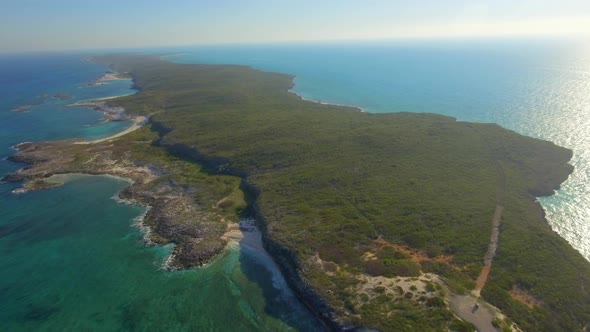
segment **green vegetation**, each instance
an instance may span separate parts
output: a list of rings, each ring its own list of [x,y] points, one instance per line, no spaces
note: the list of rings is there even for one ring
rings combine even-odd
[[[421,272],[434,272],[447,279],[452,290],[460,292],[472,287],[488,246],[494,209],[499,198],[505,205],[499,247],[488,286],[483,290],[483,297],[504,311],[526,331],[579,331],[590,319],[590,264],[547,226],[540,208],[531,194],[550,194],[572,171],[567,163],[572,153],[547,142],[524,137],[495,125],[457,122],[452,118],[430,114],[365,114],[353,108],[312,103],[286,92],[292,85],[290,76],[264,72],[238,66],[180,65],[140,56],[106,56],[97,59],[118,71],[131,73],[141,93],[112,101],[134,114],[151,116],[151,132],[145,129],[117,141],[116,146],[131,150],[136,161],[174,170],[173,180],[191,187],[202,183],[194,198],[204,205],[240,213],[245,207],[244,197],[236,189],[239,182],[253,197],[253,205],[265,234],[265,246],[275,257],[292,285],[327,320],[397,331],[474,330],[471,325],[457,321],[439,297],[429,298],[424,305],[415,300],[403,298],[394,301],[383,294],[365,303],[357,303],[355,274],[415,276]],[[402,253],[379,251],[377,241],[406,246],[430,258],[418,263]],[[509,292],[516,285],[542,302],[541,306],[531,308],[512,298]],[[378,254],[375,261],[362,259],[367,252]],[[226,196],[228,203],[210,204]],[[319,268],[313,257],[318,257],[325,263]],[[150,144],[131,143],[138,141],[154,142]]]
[[[419,264],[410,260],[402,253],[396,251],[392,251],[384,253],[382,251],[377,254],[377,259],[365,261],[364,266],[365,272],[370,275],[377,276],[384,276],[390,278],[397,276],[419,276],[420,274],[421,268]]]
[[[155,132],[146,127],[119,138],[117,147],[130,148],[119,153],[130,152],[132,160],[140,161],[149,166],[164,170],[166,175],[159,178],[152,186],[159,185],[164,182],[173,182],[178,186],[188,189],[193,200],[205,211],[217,213],[227,220],[235,222],[248,206],[243,192],[240,188],[241,180],[233,176],[211,174],[211,171],[192,161],[153,144],[158,138]],[[223,210],[227,213],[219,213]]]

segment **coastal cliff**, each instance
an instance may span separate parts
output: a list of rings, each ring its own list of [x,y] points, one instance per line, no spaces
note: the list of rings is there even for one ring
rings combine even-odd
[[[113,140],[90,145],[59,142],[21,144],[13,160],[31,165],[4,180],[37,182],[53,174],[68,173],[111,174],[130,178],[135,182],[121,196],[153,207],[145,220],[156,243],[175,242],[174,267],[198,266],[213,258],[226,244],[221,238],[229,222],[247,214],[255,214],[263,234],[263,242],[300,298],[334,330],[364,326],[384,330],[430,331],[471,328],[452,313],[446,301],[449,292],[460,293],[472,290],[483,265],[492,227],[491,221],[500,191],[504,210],[499,245],[491,275],[481,294],[525,330],[567,331],[581,329],[590,320],[589,295],[582,290],[590,288],[590,264],[547,226],[534,196],[551,194],[571,173],[571,152],[548,142],[525,137],[495,125],[463,123],[448,117],[431,114],[367,114],[350,107],[312,103],[288,92],[293,77],[234,66],[178,65],[143,56],[107,56],[96,60],[131,75],[142,93],[108,101],[135,116],[150,116],[150,123],[139,130]],[[519,293],[539,300],[532,306]]]

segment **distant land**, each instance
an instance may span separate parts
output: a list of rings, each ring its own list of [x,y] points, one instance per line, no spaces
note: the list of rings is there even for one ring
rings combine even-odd
[[[97,57],[93,60],[112,68],[109,78],[132,77],[139,94],[101,101],[101,108],[122,108],[137,124],[127,134],[85,144],[73,140],[20,144],[12,160],[30,165],[4,178],[10,181],[26,181],[24,188],[34,190],[56,185],[46,180],[53,175],[71,173],[108,174],[129,178],[135,182],[122,193],[123,198],[151,206],[145,220],[151,242],[176,244],[169,268],[187,268],[204,265],[226,248],[228,233],[240,218],[255,217],[265,246],[300,299],[325,323],[326,329],[339,330],[365,327],[388,331],[464,331],[501,329],[505,331],[584,331],[590,319],[590,263],[549,227],[536,197],[552,194],[572,172],[571,151],[546,141],[526,137],[492,124],[466,123],[441,115],[404,113],[370,114],[351,107],[313,103],[289,92],[293,76],[259,71],[243,66],[174,64],[151,56],[115,55]]]

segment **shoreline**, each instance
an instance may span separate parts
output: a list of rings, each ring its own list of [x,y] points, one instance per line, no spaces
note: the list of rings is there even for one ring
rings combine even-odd
[[[325,102],[318,100],[308,99],[302,96],[296,92],[289,89],[289,93],[291,93],[298,97],[300,99],[312,103],[329,106],[346,107],[355,109],[360,112],[369,114],[370,112],[366,111],[364,108],[357,106],[352,105],[338,104]]]
[[[101,174],[94,174],[79,172],[74,172],[70,173],[62,173],[54,174],[42,180],[53,185],[52,187],[62,186],[84,177],[89,177],[93,176],[104,177],[127,183],[127,185],[116,193],[111,197],[117,204],[134,205],[144,208],[144,211],[139,215],[131,220],[131,225],[136,228],[142,233],[143,237],[142,243],[147,246],[152,246],[157,244],[151,239],[152,230],[151,227],[145,224],[145,220],[152,209],[151,205],[129,198],[124,198],[120,195],[124,190],[134,185],[137,182],[131,178],[107,173]],[[174,254],[173,251],[166,260],[168,265],[162,267],[168,269],[172,269],[168,266],[172,263]],[[21,189],[23,191],[16,194],[23,194],[36,189],[27,189],[23,187],[15,190],[15,191]]]
[[[369,114],[370,112],[361,107],[353,105],[340,104],[327,102],[323,102],[319,100],[314,100],[306,98],[302,96],[295,91],[294,92],[294,87],[290,89],[289,88],[288,92],[296,96],[300,99],[305,101],[314,103],[322,105],[331,106],[342,107],[351,108],[355,109],[360,112]],[[294,81],[293,82],[295,85]]]
[[[110,96],[87,100],[80,101],[70,104],[64,106],[67,107],[85,107],[93,109],[96,111],[103,113],[106,122],[130,120],[132,122],[130,127],[120,132],[116,133],[104,138],[88,141],[86,140],[73,143],[75,144],[94,144],[112,140],[118,138],[134,131],[142,127],[149,122],[149,117],[143,116],[129,116],[124,108],[119,106],[111,106],[107,104],[107,100],[112,100],[118,98],[137,94],[137,90],[129,94]],[[98,78],[94,82],[102,82],[120,80],[128,80],[133,81],[132,77],[122,77],[122,75],[129,75],[127,74],[121,74],[111,71]]]
[[[262,233],[256,224],[256,219],[252,218],[241,219],[236,223],[230,223],[227,230],[221,238],[228,241],[227,247],[234,245],[238,246],[239,250],[243,251],[265,267],[272,275],[272,286],[276,289],[280,290],[291,296],[296,297],[294,291],[288,283],[280,267],[271,254],[264,248],[262,238]]]
[[[188,269],[196,267],[205,267],[223,252],[223,249],[212,256],[202,255],[197,266],[188,266],[179,258],[178,247],[174,242],[155,233],[152,226],[148,225],[148,220],[157,219],[168,212],[164,211],[177,203],[170,202],[165,210],[156,203],[162,198],[160,194],[151,190],[145,191],[144,184],[155,180],[162,175],[146,167],[128,165],[118,166],[115,159],[112,164],[89,168],[56,168],[48,169],[41,173],[30,172],[32,159],[23,158],[19,159],[19,155],[38,148],[55,144],[50,141],[41,143],[27,142],[21,142],[10,147],[18,153],[6,158],[12,161],[24,163],[29,165],[2,179],[7,182],[22,181],[22,187],[12,190],[12,194],[23,194],[33,191],[42,190],[64,185],[80,177],[89,176],[103,176],[126,182],[126,186],[110,198],[119,204],[131,204],[143,207],[144,211],[136,217],[132,219],[130,225],[137,228],[143,235],[143,244],[147,246],[159,245],[164,246],[173,244],[173,249],[160,268],[167,270],[172,270]],[[149,122],[149,117],[143,116],[130,117],[123,107],[107,105],[107,101],[128,95],[120,95],[80,101],[64,106],[68,107],[83,107],[90,108],[103,113],[108,121],[131,120],[132,124],[129,128],[104,138],[88,141],[65,140],[62,144],[91,146],[96,144],[110,141],[128,134],[142,127]],[[260,231],[256,228],[254,232],[239,235],[223,234],[219,239],[225,242],[224,248],[231,243],[235,243],[272,265],[272,270],[281,271],[272,257],[263,247]],[[121,78],[106,74],[94,82],[101,82],[107,80],[133,80],[129,78]]]
[[[549,213],[550,211],[549,207],[543,198],[549,198],[558,195],[572,178],[571,173],[566,180],[562,182],[559,188],[555,189],[553,193],[545,195],[532,195],[543,211],[545,222],[552,230],[554,232],[564,239],[578,252],[588,261],[590,262],[590,252],[584,250],[584,248],[578,246],[578,242],[573,241],[571,236],[567,238],[566,233],[562,228],[558,227],[555,221],[551,221],[549,218],[554,216],[557,213]],[[374,114],[359,106],[326,102],[310,99],[304,97],[294,90],[296,85],[296,75],[292,78],[293,87],[287,91],[293,94],[302,100],[323,105],[333,106],[348,107],[358,109],[360,112],[365,113]],[[456,121],[467,122],[475,122],[472,120],[463,120],[459,119],[454,116],[444,115],[455,118]],[[519,132],[521,131],[514,131],[521,135],[529,136],[531,134]],[[392,111],[386,113],[401,113],[406,111]],[[536,137],[535,138],[548,141],[553,142],[546,138]],[[493,122],[493,124],[504,127],[504,124]],[[407,111],[408,113],[419,114],[422,112],[417,112]],[[573,166],[572,159],[567,163]],[[564,147],[567,148],[573,151],[573,147]]]
[[[198,238],[213,241],[205,244],[204,248],[198,247],[200,251],[194,251],[200,242],[185,243],[180,239],[189,232],[182,224],[168,224],[168,220],[175,217],[178,213],[188,213],[194,216],[196,207],[186,205],[189,199],[183,192],[182,188],[168,185],[168,183],[156,184],[155,188],[149,184],[166,174],[166,169],[159,170],[143,165],[139,165],[124,156],[114,157],[109,154],[101,155],[105,146],[100,144],[93,145],[89,144],[81,145],[71,141],[60,141],[62,142],[23,143],[16,145],[17,154],[10,157],[10,161],[26,163],[33,166],[26,167],[3,178],[6,182],[24,182],[21,187],[13,190],[12,194],[22,194],[32,191],[46,189],[62,185],[78,176],[106,176],[127,182],[129,185],[111,198],[122,204],[133,204],[145,207],[145,212],[133,219],[132,225],[142,231],[144,245],[165,245],[174,244],[171,254],[162,265],[162,269],[173,270],[189,269],[206,266],[220,254],[227,245],[228,240],[222,238],[222,234],[216,235],[204,233]],[[69,167],[66,159],[59,158],[55,161],[40,166],[35,160],[47,160],[53,157],[53,153],[46,154],[46,149],[59,148],[77,146],[92,154],[87,161],[74,167]],[[166,225],[164,233],[154,230],[153,225]],[[208,217],[202,213],[203,221],[206,225]],[[89,164],[89,161],[96,161],[97,156],[101,162]],[[127,132],[117,134],[121,136],[127,134]],[[42,168],[37,170],[35,166]]]
[[[82,141],[74,142],[73,144],[83,145],[90,144],[95,144],[112,140],[121,137],[134,131],[139,129],[149,122],[149,118],[144,116],[140,116],[132,118],[132,125],[128,128],[120,132],[107,137],[90,141]]]
[[[99,104],[105,101],[111,100],[123,97],[135,95],[138,92],[134,92],[134,93],[119,95],[110,96],[98,98],[88,99],[81,100],[74,103],[65,105],[65,107],[91,107],[96,106],[93,104]]]
[[[92,87],[100,86],[110,84],[107,82],[111,81],[126,80],[131,80],[131,78],[126,76],[129,74],[122,74],[111,71],[107,71],[103,75],[96,79],[87,83],[86,85]]]
[[[97,99],[98,100],[83,101],[71,104],[66,105],[64,106],[70,108],[79,107],[83,107],[92,109],[99,112],[103,113],[106,120],[111,121],[121,121],[129,118],[124,108],[116,106],[114,107],[108,105],[105,101],[101,101]],[[117,98],[115,97],[107,97],[110,98]]]
[[[255,219],[251,218],[247,219],[242,219],[237,223],[229,223],[226,231],[221,238],[230,242],[234,242],[242,246],[247,247],[264,255],[272,259],[272,257],[264,248],[262,240],[262,234],[258,228]]]

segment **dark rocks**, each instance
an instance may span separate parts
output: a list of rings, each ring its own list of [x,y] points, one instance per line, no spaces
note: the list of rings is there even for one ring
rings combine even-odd
[[[176,265],[186,268],[203,266],[216,257],[226,246],[227,242],[218,238],[210,238],[196,239],[191,239],[176,246],[174,255],[176,261]]]
[[[53,98],[60,100],[67,100],[72,99],[72,96],[68,94],[59,93],[54,95]]]

